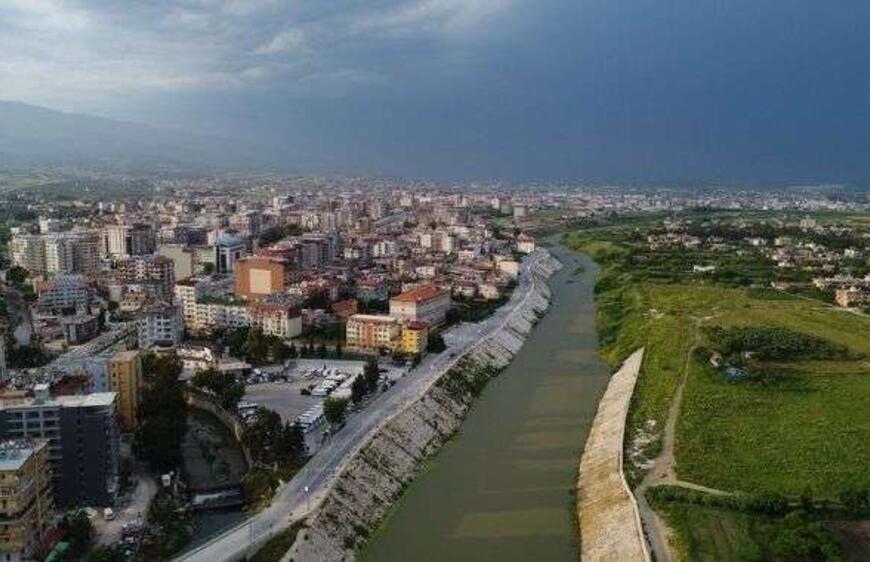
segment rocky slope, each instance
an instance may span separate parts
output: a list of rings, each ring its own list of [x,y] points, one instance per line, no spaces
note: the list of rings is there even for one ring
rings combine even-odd
[[[354,551],[365,541],[416,474],[421,463],[436,452],[458,428],[476,396],[482,391],[487,382],[505,367],[519,350],[536,323],[549,307],[550,291],[545,281],[562,265],[548,254],[532,270],[533,281],[529,297],[510,314],[502,328],[467,352],[451,369],[442,374],[423,396],[385,424],[346,466],[318,510],[309,518],[306,529],[300,533],[284,560],[298,562],[329,562],[355,559]]]

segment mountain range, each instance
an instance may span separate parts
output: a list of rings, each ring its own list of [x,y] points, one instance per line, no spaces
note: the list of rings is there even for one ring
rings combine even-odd
[[[18,102],[0,101],[0,168],[26,168],[33,167],[94,169],[116,171],[175,171],[198,172],[288,170],[278,149],[245,141],[87,115],[63,112]]]

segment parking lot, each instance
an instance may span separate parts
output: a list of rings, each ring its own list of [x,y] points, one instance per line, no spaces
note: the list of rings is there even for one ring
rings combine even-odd
[[[278,413],[283,421],[292,423],[307,413],[311,416],[312,410],[322,403],[328,393],[349,398],[349,385],[355,377],[363,372],[365,363],[360,361],[322,360],[310,359],[296,361],[286,366],[277,366],[254,370],[247,378],[246,391],[239,409],[254,412],[254,406],[266,408]],[[316,451],[323,442],[325,425],[321,419],[309,426],[306,424],[306,441],[310,453]],[[379,367],[384,381],[393,382],[407,373],[407,367],[394,364],[385,359]]]

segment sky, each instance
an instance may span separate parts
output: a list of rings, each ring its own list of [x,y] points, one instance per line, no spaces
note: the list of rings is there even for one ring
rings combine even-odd
[[[865,0],[439,0],[0,0],[0,98],[65,110],[211,133],[275,146],[298,169],[402,175],[427,178],[660,183],[870,182],[870,3]]]

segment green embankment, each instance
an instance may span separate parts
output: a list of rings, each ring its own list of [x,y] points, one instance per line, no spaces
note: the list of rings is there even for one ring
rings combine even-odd
[[[764,287],[773,277],[773,266],[750,256],[715,256],[721,268],[734,267],[736,277],[726,271],[714,279],[690,275],[691,265],[712,257],[675,250],[649,251],[642,228],[659,219],[582,230],[564,237],[567,244],[592,256],[602,267],[597,289],[598,321],[602,355],[614,368],[641,344],[647,348],[644,363],[633,399],[626,438],[627,451],[642,450],[637,467],[628,456],[627,475],[634,485],[643,477],[641,463],[659,452],[662,427],[683,369],[689,369],[676,431],[676,471],[679,479],[727,491],[782,494],[794,499],[807,492],[817,499],[836,500],[844,490],[870,489],[870,407],[870,317],[832,307],[823,301],[797,297]],[[684,560],[769,560],[771,535],[782,520],[676,503],[659,506],[674,530]],[[731,380],[699,353],[690,356],[691,350],[717,347],[706,327],[776,327],[829,343],[833,347],[845,350],[846,356],[807,356],[761,362],[764,369],[776,374],[762,382],[750,378]]]

